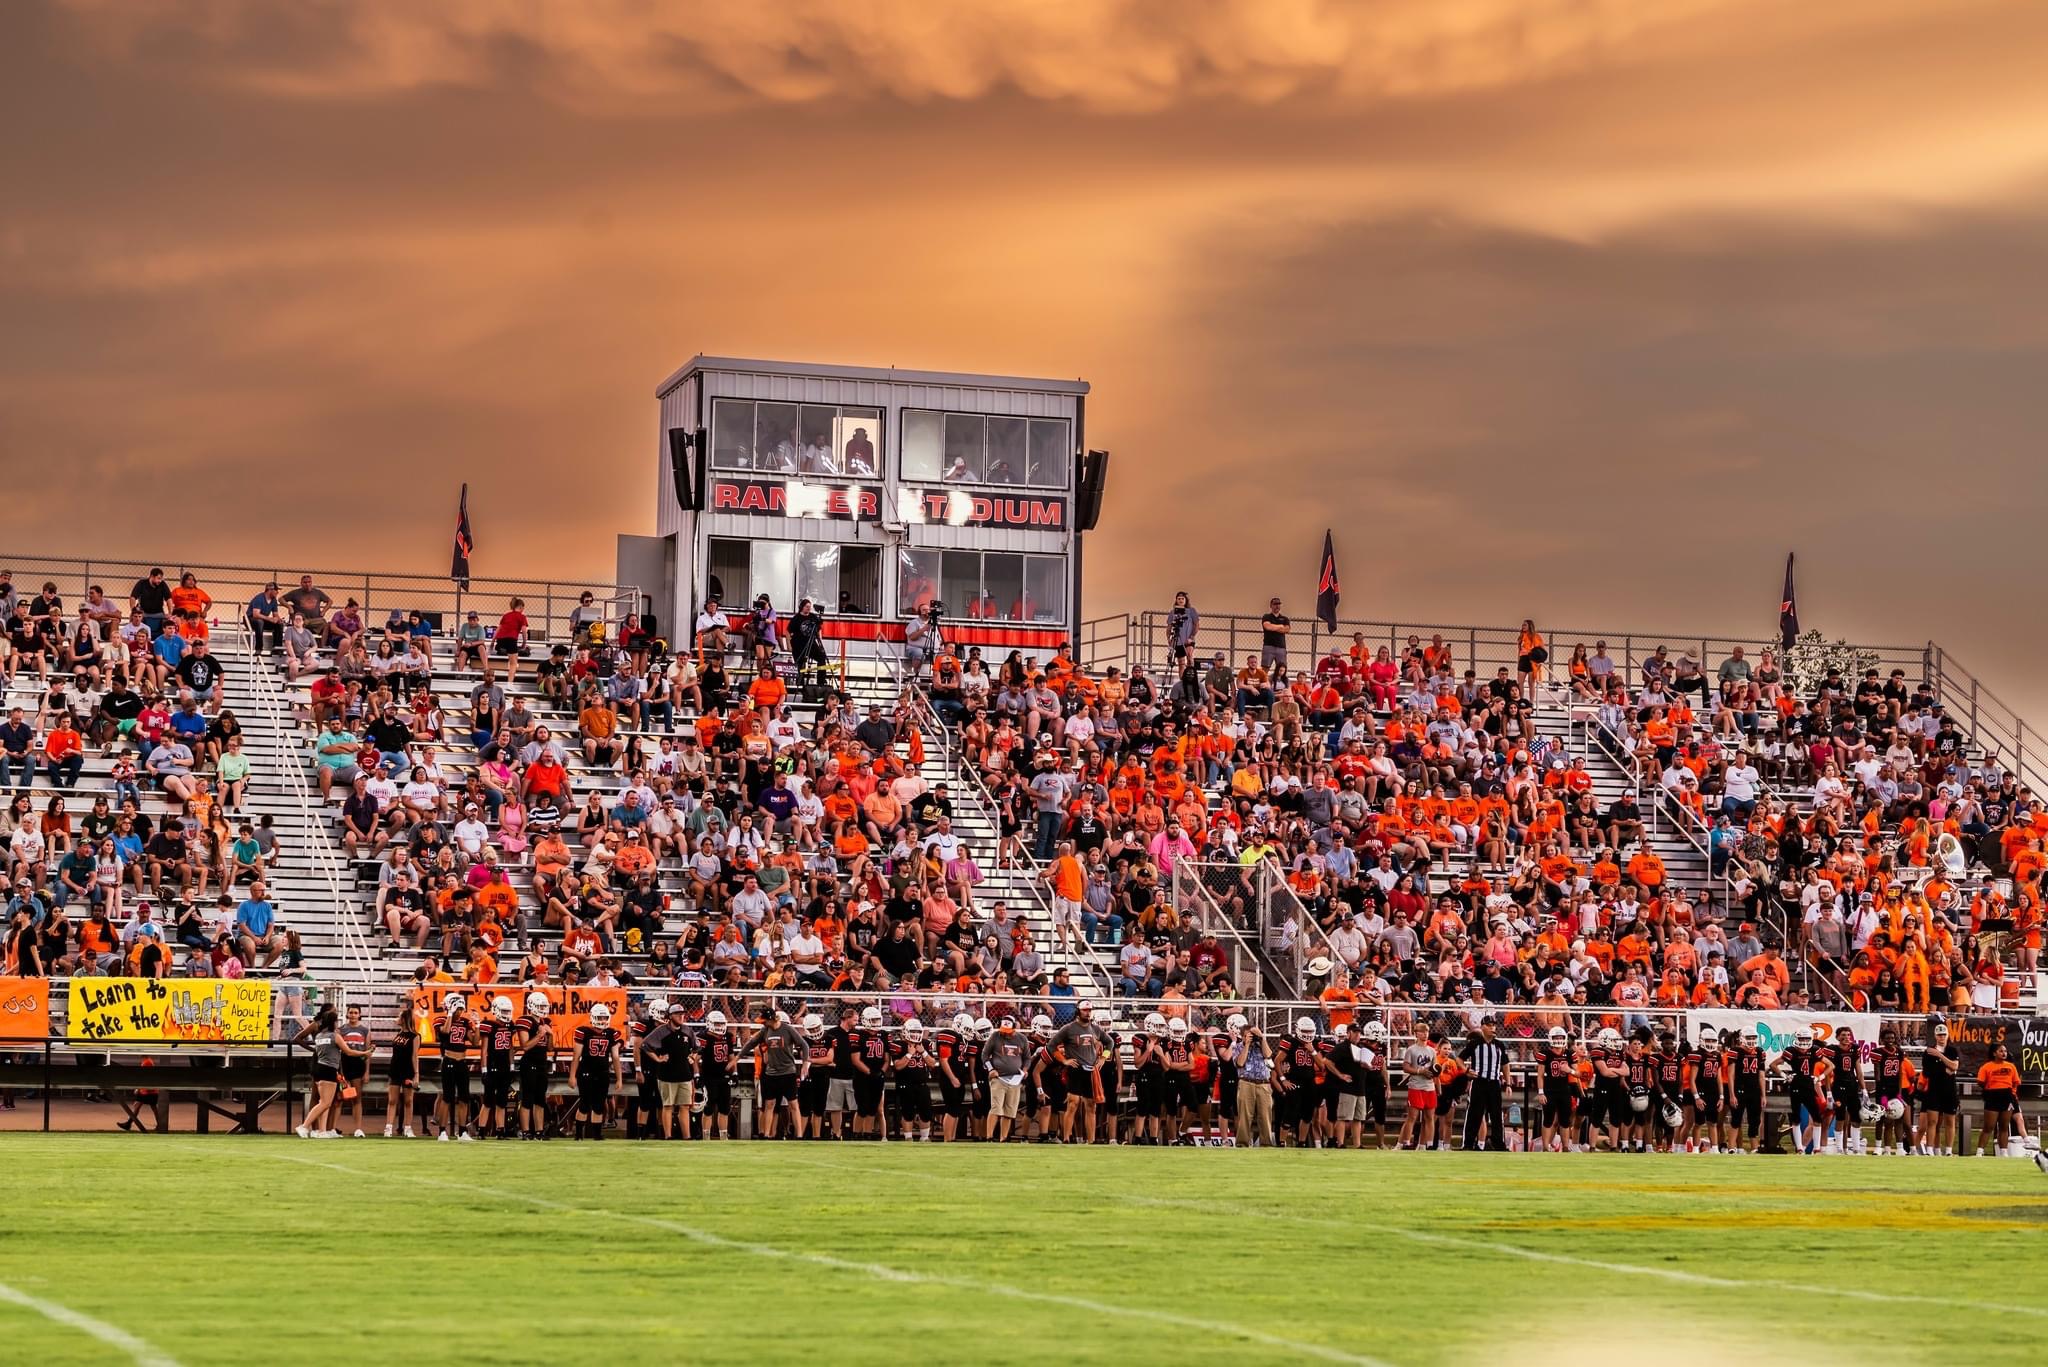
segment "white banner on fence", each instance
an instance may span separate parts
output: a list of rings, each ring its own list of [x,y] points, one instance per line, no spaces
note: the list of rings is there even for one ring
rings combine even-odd
[[[1752,1027],[1758,1032],[1760,1045],[1766,1054],[1774,1058],[1792,1046],[1796,1030],[1803,1026],[1812,1030],[1817,1043],[1826,1043],[1839,1029],[1850,1028],[1861,1046],[1874,1045],[1880,1024],[1880,1016],[1867,1013],[1781,1010],[1762,1012],[1714,1009],[1696,1009],[1686,1012],[1688,1038],[1696,1043],[1703,1028],[1713,1028],[1725,1038]]]

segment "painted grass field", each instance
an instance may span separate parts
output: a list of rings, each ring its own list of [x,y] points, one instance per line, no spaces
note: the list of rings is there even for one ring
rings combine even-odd
[[[51,1363],[448,1362],[1212,1363],[1327,1361],[1415,1366],[1475,1363],[2038,1363],[2048,1339],[2048,1181],[2028,1162],[1981,1160],[1429,1155],[975,1146],[319,1143],[270,1138],[159,1139],[72,1135],[0,1137],[0,1350],[8,1361]]]

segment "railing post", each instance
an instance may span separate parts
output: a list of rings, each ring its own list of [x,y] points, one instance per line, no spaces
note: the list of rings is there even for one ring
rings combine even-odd
[[[543,630],[548,633],[551,640],[553,630],[552,625],[554,594],[554,585],[552,581],[544,583],[544,603]]]
[[[53,1078],[53,1041],[47,1035],[44,1042],[43,1061],[43,1083],[42,1090],[43,1110],[42,1129],[45,1134],[51,1131]]]
[[[1477,627],[1468,629],[1468,654],[1464,667],[1477,671],[1478,667],[1477,652]]]
[[[1982,745],[1978,730],[1978,699],[1979,685],[1977,679],[1972,675],[1970,682],[1970,727],[1971,739]]]

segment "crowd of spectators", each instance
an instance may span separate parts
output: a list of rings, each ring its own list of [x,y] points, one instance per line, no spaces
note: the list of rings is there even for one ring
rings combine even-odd
[[[6,918],[0,973],[21,976],[78,974],[239,976],[252,970],[294,974],[304,965],[302,947],[267,895],[265,875],[281,855],[274,821],[247,811],[253,767],[238,719],[224,703],[226,674],[209,641],[217,621],[212,597],[189,570],[173,580],[157,567],[135,582],[121,601],[95,583],[73,610],[53,581],[26,597],[10,571],[0,571],[0,679],[7,701],[0,733],[0,835],[6,851],[0,887]]]

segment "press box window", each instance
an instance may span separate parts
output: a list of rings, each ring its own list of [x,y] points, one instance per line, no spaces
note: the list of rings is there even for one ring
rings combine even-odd
[[[708,544],[708,569],[728,611],[750,608],[757,596],[766,592],[778,612],[791,613],[808,597],[827,615],[874,616],[880,593],[880,551],[876,547],[810,543],[712,538]]]
[[[921,613],[936,601],[946,618],[1051,623],[1065,621],[1064,562],[1058,557],[992,552],[905,549],[899,552],[897,615]]]
[[[879,409],[762,401],[721,399],[714,401],[711,441],[713,468],[826,479],[871,479],[880,477],[882,423]]]
[[[1069,485],[1071,458],[1067,423],[1063,420],[952,413],[905,409],[902,414],[902,479],[911,482],[1062,489]]]

